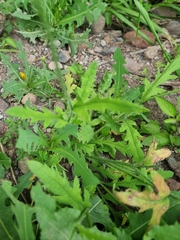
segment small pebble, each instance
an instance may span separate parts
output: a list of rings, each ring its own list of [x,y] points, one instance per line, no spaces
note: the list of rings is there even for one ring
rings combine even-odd
[[[56,65],[54,61],[52,61],[48,64],[48,68],[51,70],[55,70],[56,69]],[[59,63],[57,63],[59,68],[62,69],[63,67],[63,65],[62,64],[58,62]]]
[[[101,40],[100,44],[101,44],[102,47],[106,46],[106,44],[105,40]]]
[[[54,40],[54,44],[56,48],[60,47],[61,43],[59,40]]]

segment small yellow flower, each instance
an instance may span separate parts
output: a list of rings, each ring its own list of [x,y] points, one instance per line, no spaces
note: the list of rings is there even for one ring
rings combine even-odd
[[[27,79],[26,78],[26,74],[20,71],[19,74],[20,78],[23,80]]]

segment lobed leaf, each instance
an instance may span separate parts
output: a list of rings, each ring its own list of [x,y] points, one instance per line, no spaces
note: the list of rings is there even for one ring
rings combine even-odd
[[[52,239],[57,240],[67,240],[71,239],[72,232],[74,231],[75,225],[80,214],[80,210],[65,207],[60,209],[61,210],[56,211],[56,206],[55,199],[50,195],[48,195],[44,193],[40,184],[38,184],[32,188],[31,192],[31,196],[35,203],[35,207],[34,208],[36,212],[37,219],[41,229],[41,237],[40,239],[48,240]]]
[[[87,100],[94,92],[93,86],[94,86],[96,72],[97,70],[97,62],[92,62],[89,66],[88,68],[81,78],[81,87],[78,87],[76,91],[77,93],[77,94],[83,102],[87,101]]]
[[[141,138],[141,136],[137,130],[132,126],[136,126],[136,124],[134,121],[130,120],[123,120],[123,122],[120,129],[120,132],[126,132],[125,134],[124,141],[128,142],[127,143],[128,153],[128,155],[132,156],[134,161],[136,162],[140,162],[143,160],[144,156],[144,154],[142,150],[142,145],[140,140]]]
[[[120,95],[120,90],[122,90],[123,85],[127,85],[127,82],[124,80],[123,75],[123,74],[127,74],[128,72],[124,66],[125,62],[124,58],[120,50],[120,48],[116,48],[118,49],[116,50],[113,57],[116,62],[116,64],[113,64],[113,67],[116,73],[113,77],[113,78],[115,81],[114,86],[113,84],[115,91],[114,96],[117,97]]]
[[[149,222],[149,229],[151,229],[153,225],[159,225],[161,217],[167,210],[169,206],[169,201],[168,197],[170,193],[170,189],[169,188],[162,177],[155,171],[151,171],[151,176],[153,180],[156,187],[158,193],[155,193],[153,189],[151,187],[147,187],[144,191],[140,192],[137,191],[133,189],[129,189],[125,192],[114,192],[115,196],[122,202],[128,205],[135,207],[139,207],[139,212],[143,212],[149,209],[152,209],[153,211],[151,218]]]
[[[41,180],[45,187],[55,195],[54,198],[55,198],[61,203],[72,206],[76,209],[82,210],[90,205],[89,200],[88,192],[85,190],[84,195],[84,200],[81,195],[82,195],[81,190],[79,185],[79,181],[77,177],[75,177],[72,187],[68,179],[64,176],[63,178],[59,173],[59,172],[54,169],[35,161],[28,161],[28,166],[31,171]]]
[[[89,117],[88,110],[96,110],[104,113],[106,109],[112,111],[120,113],[128,113],[132,114],[133,113],[137,113],[137,114],[145,111],[148,112],[149,110],[140,105],[123,100],[110,98],[100,98],[98,95],[88,101],[84,102],[80,100],[78,100],[75,104],[73,108],[75,112],[81,116],[81,118],[85,120],[86,121],[88,121]]]
[[[74,164],[74,172],[76,176],[78,176],[82,177],[83,185],[86,186],[88,185],[95,186],[98,184],[99,184],[99,179],[96,178],[88,167],[88,166],[83,155],[83,153],[82,155],[79,149],[79,152],[76,148],[73,152],[70,148],[64,147],[62,148],[53,148],[51,149],[53,152],[61,154],[64,158],[67,158],[69,162]]]
[[[44,128],[47,128],[48,126],[55,125],[56,127],[56,123],[59,127],[65,126],[67,122],[61,118],[62,111],[59,107],[57,110],[57,114],[45,108],[42,109],[43,112],[42,112],[35,110],[32,109],[28,107],[22,108],[24,107],[12,107],[8,109],[7,108],[6,113],[12,116],[21,118],[22,119],[31,119],[31,123],[34,123],[40,121],[44,122]]]

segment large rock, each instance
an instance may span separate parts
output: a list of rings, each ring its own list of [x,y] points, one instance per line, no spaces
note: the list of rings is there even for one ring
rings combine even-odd
[[[146,40],[142,38],[139,34],[137,36],[137,32],[133,30],[134,31],[130,31],[125,34],[124,35],[125,40],[126,40],[132,44],[133,45],[139,48],[148,48],[146,47],[151,46]],[[154,43],[155,43],[155,39],[154,35],[150,32],[146,30],[140,30]]]
[[[99,34],[104,30],[105,24],[105,19],[103,15],[101,15],[100,18],[91,25],[91,30],[93,34]]]

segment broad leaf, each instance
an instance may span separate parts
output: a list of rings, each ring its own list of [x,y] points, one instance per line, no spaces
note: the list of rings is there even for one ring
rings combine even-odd
[[[85,189],[84,194],[84,200],[83,200],[78,178],[76,176],[75,178],[72,187],[65,176],[63,178],[59,173],[59,172],[54,169],[35,161],[28,161],[28,166],[31,171],[40,179],[46,188],[54,194],[56,199],[61,203],[72,206],[73,207],[77,209],[82,210],[90,205],[88,193]]]
[[[162,98],[158,97],[156,97],[156,102],[157,100],[158,105],[163,112],[164,113],[169,116],[171,117],[175,117],[176,115],[176,109],[174,105],[168,101]]]
[[[11,209],[11,205],[9,206],[6,205],[6,200],[8,197],[8,196],[5,192],[1,186],[0,189],[0,233],[1,239],[12,240],[19,240],[17,231],[16,230],[15,225],[13,219],[13,213]]]
[[[175,240],[179,240],[179,234],[180,224],[178,224],[177,222],[173,225],[156,226],[152,226],[154,227],[144,235],[143,240],[153,240],[151,239],[160,240],[167,240],[171,239]]]
[[[41,229],[41,239],[48,240],[52,239],[57,240],[69,240],[71,237],[73,230],[74,232],[75,225],[80,214],[80,210],[65,207],[57,211],[56,210],[56,205],[55,201],[53,197],[44,193],[40,184],[37,184],[36,186],[32,188],[31,193],[32,199],[34,200],[35,204],[35,208],[37,219]]]
[[[94,132],[93,128],[89,125],[84,125],[86,126],[82,126],[79,131],[78,134],[78,140],[84,144],[84,143],[88,143],[91,139],[93,139]]]
[[[152,216],[149,222],[149,229],[151,229],[153,225],[159,225],[161,217],[168,209],[169,205],[169,201],[168,197],[170,193],[170,189],[169,188],[162,177],[155,171],[151,171],[151,176],[153,180],[156,187],[158,193],[157,194],[153,191],[155,190],[149,186],[144,191],[140,192],[137,191],[133,189],[129,189],[125,192],[114,192],[115,196],[122,202],[128,205],[135,207],[139,207],[139,212],[143,212],[149,209],[153,210]]]
[[[31,130],[28,128],[24,129],[21,127],[19,127],[19,136],[16,145],[17,148],[22,149],[27,152],[29,153],[36,150],[41,146],[48,146],[46,141],[41,137],[37,135]]]
[[[144,165],[146,166],[150,165],[150,166],[155,164],[159,161],[161,161],[169,157],[170,157],[171,153],[172,152],[168,149],[166,148],[158,149],[157,151],[157,142],[154,140],[150,146],[146,156],[144,160]]]

